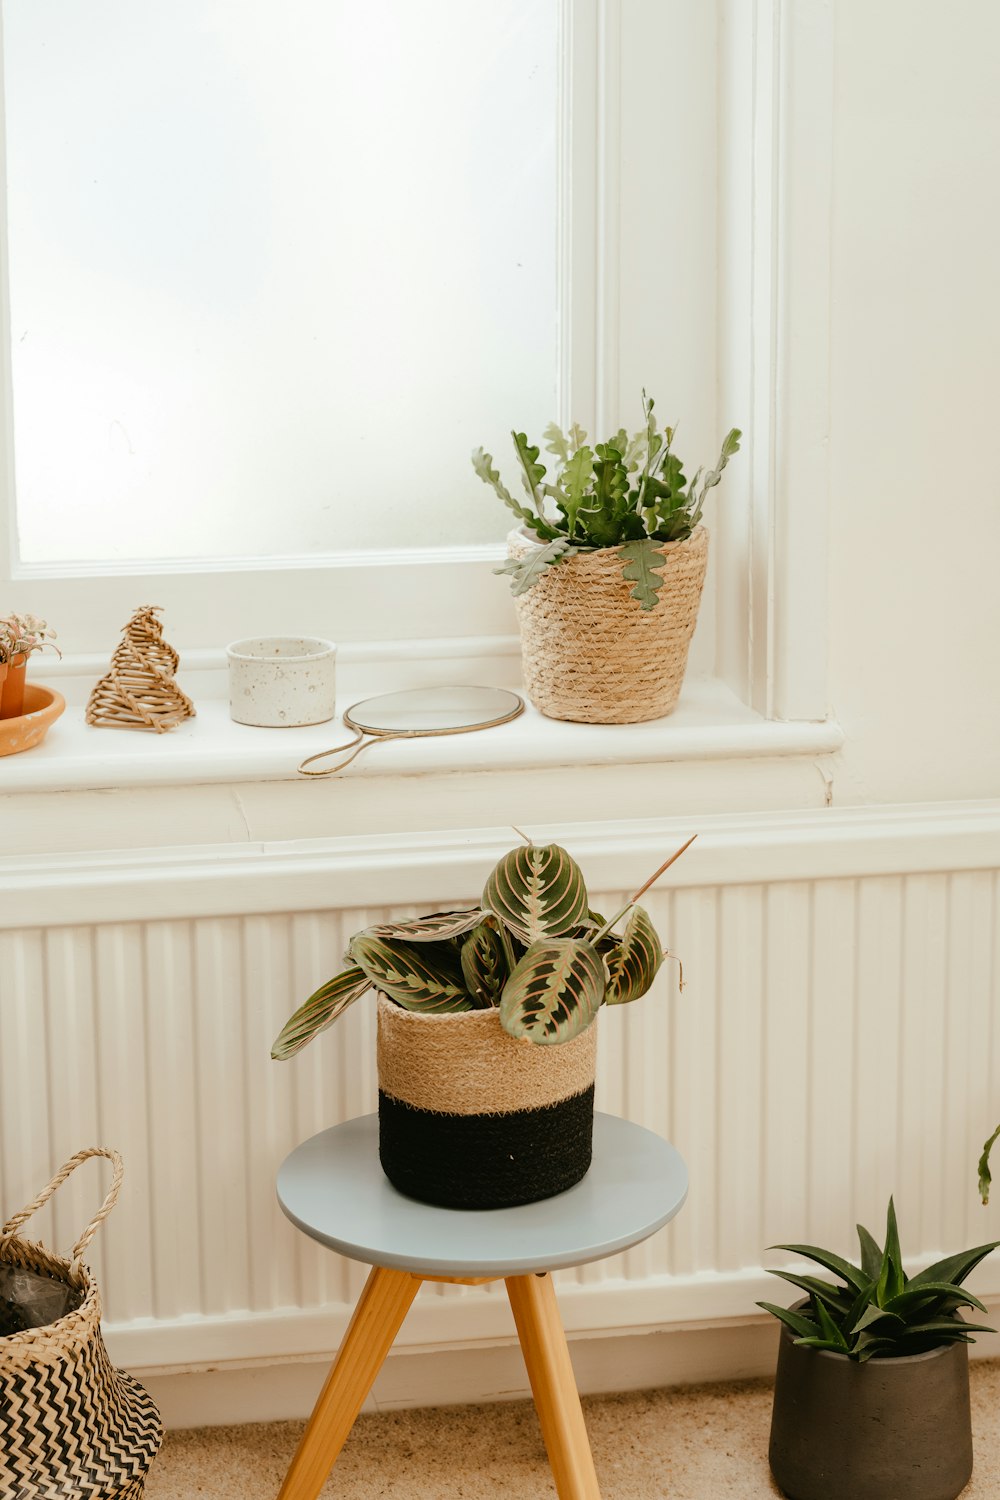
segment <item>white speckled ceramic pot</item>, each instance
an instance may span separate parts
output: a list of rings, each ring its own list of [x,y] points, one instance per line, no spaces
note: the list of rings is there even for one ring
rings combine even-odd
[[[264,727],[296,727],[324,722],[334,717],[336,645],[322,638],[270,637],[241,640],[228,646],[231,718],[238,723]]]

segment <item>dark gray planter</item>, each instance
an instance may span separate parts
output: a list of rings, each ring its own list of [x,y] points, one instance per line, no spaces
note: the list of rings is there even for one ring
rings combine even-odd
[[[769,1452],[772,1474],[788,1500],[955,1500],[971,1477],[973,1465],[967,1344],[947,1344],[924,1354],[859,1363],[837,1353],[796,1346],[792,1332],[781,1326]]]

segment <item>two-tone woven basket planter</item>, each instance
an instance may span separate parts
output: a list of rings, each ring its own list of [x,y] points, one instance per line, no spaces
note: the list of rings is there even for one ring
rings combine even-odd
[[[647,612],[631,596],[632,585],[623,576],[619,548],[604,548],[583,552],[545,570],[536,583],[514,600],[520,626],[524,682],[529,698],[542,713],[556,719],[605,724],[643,722],[671,714],[679,698],[704,583],[708,552],[708,532],[699,524],[687,540],[661,544],[663,582],[656,605]],[[508,535],[509,556],[525,557],[539,544],[517,529]]]
[[[597,1023],[566,1044],[544,1047],[513,1038],[503,1029],[497,1009],[433,1015],[408,1011],[378,996],[378,1049],[380,1160],[390,1182],[408,1196],[443,1207],[473,1209],[509,1207],[543,1199],[566,1190],[582,1179],[591,1163]]]
[[[122,1162],[116,1152],[94,1147],[76,1154],[27,1208],[9,1220],[0,1233],[0,1263],[34,1272],[68,1285],[80,1299],[77,1307],[50,1323],[0,1337],[0,1500],[140,1500],[146,1476],[162,1440],[162,1426],[156,1406],[139,1382],[111,1365],[101,1334],[101,1303],[98,1287],[80,1257],[116,1201],[122,1180]],[[18,1230],[80,1163],[94,1156],[106,1157],[115,1165],[114,1181],[103,1206],[85,1230],[66,1259],[20,1237]]]

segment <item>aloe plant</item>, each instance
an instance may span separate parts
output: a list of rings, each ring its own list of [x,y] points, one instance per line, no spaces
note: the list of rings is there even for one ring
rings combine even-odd
[[[797,1244],[774,1246],[817,1263],[838,1278],[838,1285],[813,1276],[772,1269],[771,1273],[805,1293],[807,1300],[803,1307],[783,1308],[767,1302],[757,1303],[796,1334],[795,1344],[841,1353],[858,1362],[917,1354],[951,1342],[975,1342],[971,1333],[996,1330],[956,1317],[959,1307],[971,1307],[986,1313],[984,1304],[961,1286],[967,1276],[1000,1242],[993,1242],[945,1258],[910,1278],[904,1271],[893,1198],[889,1200],[885,1243],[882,1248],[862,1225],[857,1226],[861,1255],[861,1265],[852,1264],[834,1253],[814,1246]]]
[[[663,581],[663,543],[687,539],[700,521],[708,491],[718,485],[728,461],[739,449],[742,432],[732,428],[724,440],[716,466],[687,479],[680,459],[672,451],[675,429],[666,425],[660,433],[654,413],[654,401],[642,393],[644,426],[630,437],[623,428],[605,442],[588,447],[586,432],[574,424],[566,435],[554,422],[543,433],[547,450],[559,463],[550,483],[537,446],[530,444],[525,433],[511,432],[522,486],[529,504],[522,504],[504,484],[491,456],[480,447],[471,455],[475,472],[543,545],[524,558],[511,560],[495,571],[511,575],[514,596],[530,589],[549,569],[582,552],[602,548],[619,548],[625,580],[634,584],[630,594],[644,611],[655,607]]]
[[[650,919],[637,900],[692,843],[690,839],[655,872],[616,915],[607,921],[591,910],[582,871],[566,850],[557,845],[515,847],[500,860],[488,877],[479,907],[371,926],[350,939],[345,968],[317,990],[290,1018],[274,1043],[271,1056],[282,1061],[294,1055],[371,989],[406,1009],[435,1015],[495,1007],[507,1033],[540,1045],[564,1044],[587,1028],[602,1004],[628,1004],[648,991],[666,955]],[[623,933],[613,931],[622,918],[627,918]]]

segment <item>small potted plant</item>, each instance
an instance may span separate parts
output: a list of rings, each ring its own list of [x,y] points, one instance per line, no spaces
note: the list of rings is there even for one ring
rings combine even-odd
[[[27,662],[31,653],[49,646],[58,652],[58,648],[53,645],[56,635],[41,618],[31,615],[12,614],[0,619],[0,720],[22,716]]]
[[[631,437],[623,429],[591,449],[585,432],[574,424],[566,436],[554,423],[545,430],[546,451],[555,455],[559,464],[549,483],[537,449],[522,432],[511,433],[527,503],[518,501],[503,483],[492,456],[479,448],[472,455],[474,470],[521,522],[508,538],[509,561],[497,571],[510,574],[521,634],[525,686],[533,703],[549,717],[595,723],[629,723],[658,718],[673,712],[680,694],[707,566],[708,536],[700,522],[706,497],[739,447],[741,432],[733,428],[725,438],[716,466],[686,479],[681,460],[673,451],[674,428],[658,430],[653,401],[643,394],[644,426]]]
[[[782,1322],[768,1458],[773,1475],[789,1500],[950,1500],[961,1492],[972,1473],[972,1455],[967,1348],[973,1332],[995,1330],[963,1320],[957,1311],[964,1306],[987,1311],[961,1284],[1000,1241],[951,1255],[910,1278],[904,1271],[894,1207],[890,1198],[884,1247],[859,1224],[861,1262],[858,1266],[829,1251],[802,1244],[775,1246],[817,1263],[838,1278],[836,1283],[783,1270],[771,1271],[807,1295],[791,1308],[758,1303]]]
[[[317,990],[288,1021],[271,1049],[274,1059],[288,1059],[370,989],[378,996],[377,1042],[380,1160],[388,1179],[407,1196],[454,1209],[505,1207],[549,1197],[576,1184],[590,1166],[596,1048],[595,1018],[602,1005],[628,1004],[648,991],[666,955],[639,898],[689,845],[674,853],[610,921],[592,911],[582,872],[564,848],[529,844],[505,855],[488,876],[479,906],[366,928],[350,939],[346,968]]]

